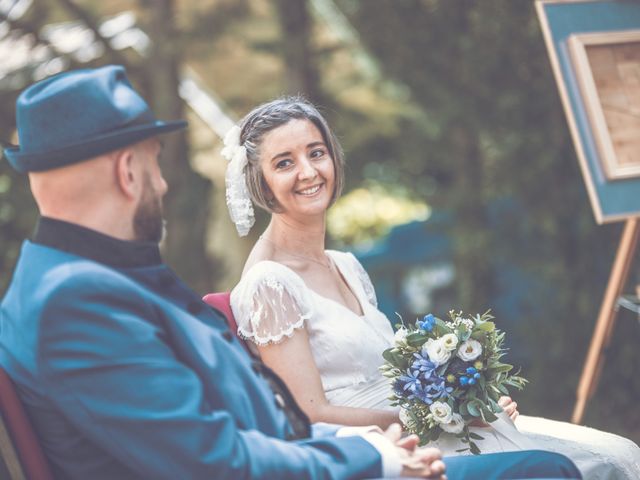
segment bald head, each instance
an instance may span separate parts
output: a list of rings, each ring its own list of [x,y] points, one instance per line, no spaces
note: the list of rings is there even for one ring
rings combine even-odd
[[[115,161],[116,151],[80,163],[42,172],[35,172],[29,173],[29,179],[32,192],[43,215],[53,216],[70,215],[74,212],[82,210],[95,201],[104,201],[104,196],[112,190],[114,186]]]
[[[30,186],[41,215],[78,224],[124,240],[135,240],[137,236],[134,227],[134,219],[138,205],[151,189],[158,198],[166,192],[166,184],[162,178],[157,162],[160,145],[157,138],[151,138],[130,146],[74,164],[46,171],[29,173]]]

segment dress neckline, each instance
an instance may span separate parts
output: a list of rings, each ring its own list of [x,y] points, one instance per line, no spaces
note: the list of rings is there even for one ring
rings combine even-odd
[[[288,266],[279,262],[272,260],[261,260],[255,264],[244,274],[247,275],[258,265],[266,263],[273,263],[287,270],[300,279],[308,290],[313,294],[321,299],[337,305],[359,319],[363,319],[366,317],[365,306],[367,302],[363,302],[357,288],[354,288],[350,280],[349,275],[345,275],[341,264],[341,260],[337,260],[333,250],[325,250],[326,253],[335,265],[338,272],[358,304],[361,311],[362,311],[362,315],[352,310],[347,306],[333,299],[320,294],[308,286],[303,278],[294,270]]]

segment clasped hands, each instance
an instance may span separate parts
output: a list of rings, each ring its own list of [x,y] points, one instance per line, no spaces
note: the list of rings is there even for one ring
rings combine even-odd
[[[397,449],[402,465],[401,477],[414,477],[427,478],[441,480],[446,480],[445,470],[446,468],[442,458],[442,454],[440,450],[436,448],[418,448],[419,438],[416,434],[412,434],[402,437],[402,429],[400,424],[394,423],[387,428],[383,433],[386,438],[393,442]]]

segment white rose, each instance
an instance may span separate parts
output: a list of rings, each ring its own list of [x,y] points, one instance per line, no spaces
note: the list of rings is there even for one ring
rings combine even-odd
[[[449,360],[451,356],[451,352],[447,350],[440,339],[435,340],[430,338],[422,347],[422,353],[427,355],[432,363],[434,363],[437,367],[445,363]]]
[[[476,359],[482,352],[482,345],[477,341],[473,339],[469,339],[461,344],[457,352],[457,356],[464,361],[471,361]]]
[[[406,338],[408,334],[408,330],[406,328],[402,327],[396,331],[394,335],[394,339],[395,343],[399,343],[404,341]]]
[[[434,420],[440,424],[449,424],[452,420],[452,412],[451,408],[447,403],[439,402],[434,402],[430,405],[429,409],[434,418]]]
[[[439,340],[443,343],[442,344],[447,351],[451,351],[455,350],[458,344],[458,337],[453,333],[443,335]]]
[[[453,412],[450,422],[444,424],[440,424],[440,427],[446,432],[450,433],[457,434],[462,432],[464,428],[464,421],[461,415]]]

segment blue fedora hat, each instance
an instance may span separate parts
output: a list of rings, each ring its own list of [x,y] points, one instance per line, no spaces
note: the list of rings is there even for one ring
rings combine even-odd
[[[188,124],[184,121],[165,121],[157,120],[147,104],[131,85],[122,66],[111,65],[99,68],[70,71],[50,77],[34,84],[23,91],[18,98],[16,118],[20,145],[6,148],[4,154],[15,169],[22,173],[48,170],[79,162],[138,142],[153,136],[183,128]]]

